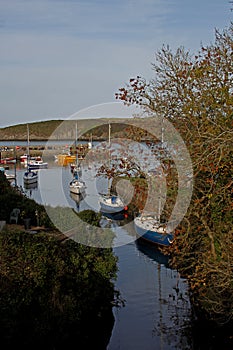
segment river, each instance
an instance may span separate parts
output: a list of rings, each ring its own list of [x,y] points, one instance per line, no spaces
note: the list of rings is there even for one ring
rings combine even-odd
[[[119,226],[120,222],[108,220],[116,235],[118,242],[113,249],[118,259],[118,266],[119,270],[115,284],[120,293],[125,305],[119,308],[113,308],[115,320],[107,350],[138,350],[146,350],[159,349],[163,350],[180,349],[193,349],[189,331],[191,326],[190,306],[187,291],[187,282],[180,277],[178,272],[171,269],[168,263],[168,257],[164,255],[154,247],[134,238],[133,225],[129,223],[129,228]],[[38,188],[27,190],[23,188],[23,174],[25,170],[21,165],[17,165],[17,185],[22,187],[27,196],[42,204],[69,206],[79,211],[89,208],[97,210],[98,197],[90,188],[85,198],[78,203],[69,196],[68,184],[72,177],[69,167],[59,167],[53,162],[49,162],[49,169],[39,170],[39,183]],[[98,190],[104,190],[104,184],[100,182]],[[89,185],[93,184],[93,178],[89,177]],[[10,166],[9,172],[14,172],[14,167]],[[86,172],[85,179],[88,183],[88,176]],[[62,178],[62,186],[58,185]]]
[[[115,322],[108,349],[111,350],[143,349],[147,350],[158,349],[164,350],[175,349],[192,349],[191,343],[185,333],[188,328],[187,322],[190,318],[190,307],[187,292],[187,286],[184,280],[180,278],[179,274],[168,267],[166,257],[154,248],[137,241],[115,249],[115,252],[119,259],[119,270],[116,285],[125,301],[125,307],[114,310]]]

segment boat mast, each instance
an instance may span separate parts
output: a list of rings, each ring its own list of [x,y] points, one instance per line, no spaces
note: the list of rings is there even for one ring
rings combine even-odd
[[[109,148],[111,145],[111,125],[109,122]]]
[[[75,128],[75,146],[77,146],[77,123],[76,121]]]
[[[110,147],[111,149],[111,125],[109,121],[109,135],[108,139],[109,149],[109,169],[110,167],[111,163],[110,159],[111,153]],[[112,191],[110,191],[111,187],[110,182],[110,178],[108,176],[108,196],[110,196],[110,192]]]
[[[163,154],[164,138],[164,117],[162,117],[161,122],[161,150],[162,156],[161,154],[160,160],[162,160]],[[158,199],[159,197],[158,208],[158,220],[160,224],[161,214],[161,183],[159,180],[159,194]],[[163,176],[163,174],[160,175]]]
[[[161,184],[159,184],[159,196],[158,211],[158,221],[160,224],[161,210]]]
[[[77,146],[78,132],[77,123],[76,121],[75,134],[75,148],[76,162],[76,166],[78,166],[78,157]]]
[[[88,144],[88,148],[91,149],[92,149],[92,134],[91,132]]]
[[[14,165],[14,169],[15,183],[15,187],[17,187],[17,181],[16,166],[17,161],[16,150],[15,141],[14,142],[14,158],[15,160]],[[14,139],[15,139],[15,135],[14,134]]]
[[[164,333],[162,328],[163,324],[163,313],[162,296],[161,279],[161,265],[162,264],[158,263],[157,268],[158,279],[159,297],[159,311],[160,329],[160,349],[163,349],[164,341],[163,337],[163,333]]]
[[[27,171],[29,171],[29,166],[30,154],[30,150],[29,143],[30,145],[29,136],[29,124],[27,124]]]

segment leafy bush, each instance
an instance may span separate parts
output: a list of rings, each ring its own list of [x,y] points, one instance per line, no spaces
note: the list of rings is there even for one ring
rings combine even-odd
[[[114,286],[112,281],[116,273],[116,259],[112,254],[111,249],[98,249],[80,245],[70,240],[61,243],[56,239],[46,234],[40,234],[34,235],[23,232],[11,232],[3,231],[0,236],[0,252],[1,256],[0,267],[0,276],[1,280],[0,291],[0,325],[1,343],[7,345],[20,344],[26,346],[35,346],[35,344],[55,346],[63,346],[71,341],[77,341],[77,345],[83,348],[90,345],[93,341],[102,343],[106,333],[111,332],[110,325],[112,326],[112,314],[111,310],[114,299]]]

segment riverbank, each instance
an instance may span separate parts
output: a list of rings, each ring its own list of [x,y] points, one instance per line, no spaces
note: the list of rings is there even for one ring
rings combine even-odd
[[[11,187],[4,175],[0,173],[0,199],[5,205],[0,208],[0,220],[7,223],[1,227],[0,240],[0,276],[1,280],[0,293],[0,326],[1,346],[11,348],[19,344],[26,349],[34,348],[38,349],[43,347],[57,349],[71,346],[76,342],[78,347],[85,348],[94,347],[105,350],[109,340],[114,320],[112,312],[112,308],[118,300],[113,281],[116,276],[117,266],[117,260],[110,249],[104,250],[81,245],[69,239],[50,225],[43,207],[27,197],[19,191]],[[20,215],[17,223],[10,223],[10,213],[14,207],[20,208]],[[31,219],[29,223],[24,223],[25,216]]]

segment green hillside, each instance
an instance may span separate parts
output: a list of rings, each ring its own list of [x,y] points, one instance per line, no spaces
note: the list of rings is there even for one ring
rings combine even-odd
[[[45,121],[30,123],[28,123],[30,132],[30,138],[31,140],[48,139],[49,137],[53,132],[62,122],[62,120],[48,120],[50,121]],[[11,126],[3,128],[0,128],[0,140],[27,140],[27,124],[19,124],[17,125]]]
[[[81,139],[93,137],[93,139],[106,139],[108,136],[108,124],[110,120],[112,125],[111,132],[116,137],[125,137],[130,123],[131,118],[100,118],[98,119],[84,119],[76,121],[77,120],[52,120],[28,123],[30,132],[30,140],[49,140],[47,139],[56,140],[73,140],[75,137],[75,126],[77,121],[78,131],[78,135],[82,135]],[[27,140],[27,123],[0,128],[0,140],[14,140],[23,141]],[[143,129],[145,119],[138,118],[133,120],[137,125]],[[151,118],[147,118],[146,124],[150,123]]]

